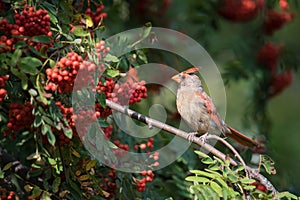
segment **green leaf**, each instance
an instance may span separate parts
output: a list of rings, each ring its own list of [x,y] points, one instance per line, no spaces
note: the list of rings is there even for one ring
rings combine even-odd
[[[210,157],[204,157],[206,158],[202,158],[201,161],[202,163],[207,164],[212,164],[216,162]]]
[[[34,42],[41,43],[49,44],[51,41],[51,37],[44,35],[38,35],[40,36],[36,36],[32,37],[32,39]]]
[[[49,125],[45,124],[42,126],[42,135],[46,135],[49,130],[51,130],[51,127]]]
[[[228,187],[227,183],[221,178],[219,177],[214,180],[219,183],[223,188],[228,188]]]
[[[299,198],[295,195],[287,191],[283,192],[281,192],[276,194],[274,197],[274,199],[280,199],[285,197],[288,198],[294,199],[298,199]]]
[[[104,59],[105,62],[116,62],[114,63],[119,62],[119,59],[115,56],[110,54],[106,54],[105,58]]]
[[[229,180],[233,183],[235,183],[239,180],[238,179],[237,175],[236,175],[232,173],[228,173],[227,176]]]
[[[243,184],[251,184],[257,181],[253,180],[255,179],[251,179],[244,177],[246,178],[244,178],[239,181]]]
[[[42,191],[38,186],[34,186],[31,197],[33,198],[37,198],[39,196],[41,196],[39,195],[43,192]]]
[[[34,124],[33,122],[34,127],[38,127],[42,124],[42,120],[41,116],[35,116]]]
[[[67,138],[72,139],[73,133],[72,129],[70,128],[64,128],[64,134]]]
[[[210,184],[210,185],[215,192],[221,197],[222,197],[222,189],[216,182],[212,181]]]
[[[147,38],[150,34],[152,28],[152,24],[148,22],[147,24],[146,22],[146,27],[144,27],[142,38],[143,39]]]
[[[21,58],[18,63],[18,66],[20,70],[26,73],[28,73],[32,75],[36,75],[39,71],[38,72],[37,67],[38,67],[42,65],[42,63],[39,59],[32,57],[24,57],[26,58]]]
[[[269,156],[265,155],[260,155],[261,163],[262,165],[265,169],[268,174],[276,174],[276,170],[274,166],[275,164],[275,163]]]
[[[47,98],[44,97],[44,92],[45,94],[44,88],[41,82],[40,81],[40,75],[41,74],[37,75],[36,82],[36,89],[37,89],[39,94],[38,99],[38,100],[47,105],[48,101],[47,103]]]
[[[104,93],[102,92],[98,93],[97,94],[97,99],[101,106],[105,108],[106,106],[106,97]]]
[[[120,70],[117,70],[107,69],[107,75],[113,78],[114,77],[118,76],[120,74],[119,71]]]
[[[194,176],[190,176],[185,178],[186,181],[190,181],[194,182],[203,183],[210,182],[210,179],[204,177]]]
[[[4,173],[1,169],[1,166],[0,169],[0,179],[3,179],[4,177]]]
[[[53,147],[56,141],[55,135],[53,133],[51,129],[49,129],[48,133],[47,131],[47,137],[49,142]]]
[[[195,151],[195,153],[201,157],[205,158],[210,157],[208,155],[200,151]]]
[[[12,58],[12,61],[17,62],[18,62],[18,61],[20,58],[22,54],[22,50],[18,49],[16,49],[13,54],[11,58]]]
[[[83,17],[85,19],[85,23],[87,27],[92,27],[93,26],[93,22],[92,18],[88,15],[84,14]]]
[[[51,197],[50,197],[48,192],[44,191],[42,194],[42,195],[41,199],[46,200],[51,200]]]
[[[58,192],[60,184],[61,184],[61,180],[60,177],[56,177],[54,181],[53,182],[52,186],[52,190],[54,193]]]
[[[53,166],[57,164],[57,161],[56,163],[55,159],[48,157],[47,159],[49,163],[49,164]]]
[[[3,171],[5,171],[9,169],[10,167],[11,169],[12,164],[13,166],[12,162],[7,163],[3,168]]]
[[[28,91],[30,95],[34,97],[38,95],[37,91],[35,89],[31,88],[32,89],[28,89],[30,90]]]
[[[217,175],[203,171],[199,170],[190,170],[190,172],[201,176],[206,176],[206,177],[214,179],[214,178],[219,177]]]
[[[90,33],[86,30],[85,30],[80,26],[75,26],[74,29],[74,35],[81,37],[88,36]]]

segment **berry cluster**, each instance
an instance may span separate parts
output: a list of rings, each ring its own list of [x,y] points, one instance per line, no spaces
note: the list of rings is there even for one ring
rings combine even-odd
[[[29,129],[34,120],[34,117],[32,113],[33,107],[30,103],[31,102],[27,102],[23,105],[24,104],[12,103],[10,104],[9,113],[9,121],[7,124],[8,129],[7,133],[9,133],[14,134],[11,136],[15,137],[14,133],[15,133],[21,130],[22,129]]]
[[[114,101],[123,105],[128,104],[128,103],[131,105],[142,100],[142,98],[146,98],[147,96],[147,89],[145,86],[145,81],[135,82],[131,81],[127,81],[124,83],[120,84],[116,84],[112,96],[114,96],[113,102]]]
[[[268,10],[266,18],[265,18],[263,26],[264,26],[264,32],[269,35],[273,34],[275,31],[280,29],[281,28],[287,23],[293,20],[294,16],[294,14],[293,13],[289,11],[289,6],[287,1],[285,0],[280,0],[279,4],[281,9],[279,11],[269,10]]]
[[[116,178],[116,170],[112,169],[104,175],[103,173],[98,173],[98,177],[104,182],[99,185],[103,191],[110,193],[108,197],[106,196],[107,199],[111,199],[113,197],[117,190]]]
[[[67,54],[67,56],[62,58],[56,63],[56,67],[52,68],[48,68],[46,71],[48,83],[45,87],[46,90],[58,91],[60,93],[67,93],[72,91],[73,89],[75,79],[77,78],[79,83],[76,88],[78,90],[82,86],[86,86],[90,83],[93,83],[93,76],[95,71],[97,67],[93,62],[83,60],[81,56],[74,52],[71,52]],[[95,48],[97,55],[100,60],[104,57],[109,50],[109,48],[105,48],[105,42],[103,41],[98,42],[100,43],[96,43]],[[103,67],[101,63],[99,68]],[[79,69],[80,73],[78,74]]]
[[[137,187],[137,191],[142,192],[144,192],[146,189],[146,183],[148,182],[152,182],[154,177],[154,172],[153,174],[152,170],[146,170],[148,171],[143,171],[142,170],[141,175],[145,177],[137,181],[136,185]]]
[[[221,0],[219,11],[219,14],[225,18],[233,22],[240,22],[249,21],[255,18],[259,12],[263,7],[265,3],[264,0]]]
[[[63,116],[67,121],[69,125],[72,129],[73,130],[75,130],[75,121],[73,113],[73,108],[67,108],[59,101],[58,100],[55,104],[60,110]],[[60,145],[63,145],[70,142],[71,140],[65,136],[63,130],[58,130],[54,128],[52,128],[52,130],[59,138]],[[74,133],[74,131],[72,132]],[[74,136],[74,134],[72,135]]]
[[[151,152],[149,151],[154,148],[153,141],[154,143],[154,138],[151,137],[151,139],[150,137],[146,143],[142,143],[138,145],[136,145],[134,146],[134,150],[136,150],[136,151],[140,149],[141,150],[147,150],[147,152]]]
[[[91,17],[92,20],[95,28],[96,27],[99,25],[102,25],[101,19],[102,20],[105,19],[107,17],[107,13],[103,12],[104,6],[105,5],[97,5],[97,8],[95,13],[94,14],[90,8],[88,8],[85,12],[85,14]],[[98,23],[100,23],[101,21],[101,24]]]
[[[278,74],[279,73],[276,73],[272,74],[270,86],[269,96],[274,96],[280,93],[289,86],[292,82],[292,72],[291,70],[287,70],[283,72]]]
[[[114,144],[118,147],[119,147],[119,149],[115,149],[113,150],[117,158],[120,158],[124,156],[124,154],[125,154],[129,151],[129,147],[128,144],[123,144],[118,140],[114,140]]]
[[[283,45],[275,45],[270,42],[266,42],[259,50],[257,56],[257,61],[260,63],[270,71],[270,79],[269,94],[271,97],[278,94],[291,84],[292,80],[292,74],[291,70],[287,70],[279,73],[277,69],[279,57],[283,49]],[[283,25],[289,22],[293,19],[293,14],[289,10],[289,3],[285,0],[279,0],[280,11],[269,10],[263,24],[264,32],[267,34],[272,34],[276,31],[280,29]]]
[[[18,196],[17,197],[14,191],[7,191],[7,189],[2,187],[0,187],[0,191],[1,197],[0,195],[0,200],[8,200],[19,199]]]
[[[268,191],[264,185],[259,183],[259,182],[255,181],[257,182],[254,182],[252,185],[256,187],[256,189],[261,191],[265,193],[269,192]]]
[[[104,135],[106,138],[110,138],[112,134],[113,128],[113,127],[114,126],[110,125],[107,127],[102,128],[103,133],[104,131]]]
[[[8,92],[4,89],[5,83],[8,79],[9,77],[9,75],[5,75],[5,76],[0,77],[0,102],[4,99],[7,93]]]
[[[19,37],[22,36],[31,36],[46,35],[50,37],[52,36],[52,32],[50,30],[50,17],[47,10],[38,9],[40,10],[35,11],[33,7],[28,7],[23,10],[17,11],[14,17],[15,20],[15,24],[10,24],[4,17],[0,22],[0,29],[3,33],[0,39],[1,46],[0,50],[9,51],[14,49],[14,44],[19,41],[26,41],[30,45],[34,47],[39,50],[40,48],[44,46],[48,47],[52,46],[52,43],[46,44],[37,43],[33,41],[29,38]]]
[[[279,56],[283,48],[283,46],[281,45],[275,45],[270,42],[266,42],[258,51],[257,60],[265,66],[270,70],[276,70],[277,65]]]

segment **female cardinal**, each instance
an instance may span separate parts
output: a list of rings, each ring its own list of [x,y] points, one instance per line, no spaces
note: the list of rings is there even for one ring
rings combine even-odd
[[[221,133],[226,135],[232,138],[241,144],[247,146],[252,147],[257,146],[256,142],[229,126],[222,120],[217,112],[215,107],[211,99],[203,89],[201,81],[195,73],[198,71],[198,68],[194,67],[172,77],[173,80],[179,83],[176,102],[178,111],[182,117],[188,124],[198,135],[203,135],[199,138],[204,139],[207,134],[214,134]]]

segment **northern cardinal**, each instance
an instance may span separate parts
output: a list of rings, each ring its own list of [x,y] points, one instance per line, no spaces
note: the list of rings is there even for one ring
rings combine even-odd
[[[200,139],[201,138],[205,140],[206,134],[214,134],[221,133],[232,138],[241,144],[249,147],[253,147],[257,146],[257,142],[253,140],[227,125],[225,123],[220,117],[211,99],[208,95],[203,89],[201,81],[195,73],[199,70],[197,69],[199,68],[193,67],[176,75],[172,77],[173,80],[179,83],[176,102],[178,111],[181,116],[196,133],[196,134],[201,135]]]

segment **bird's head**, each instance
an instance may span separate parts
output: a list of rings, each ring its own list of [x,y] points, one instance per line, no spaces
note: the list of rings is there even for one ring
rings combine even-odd
[[[171,79],[177,82],[181,86],[194,86],[199,87],[203,84],[201,84],[201,80],[199,78],[196,74],[199,69],[197,68],[199,67],[192,67],[194,68],[190,68],[172,77]]]

